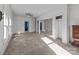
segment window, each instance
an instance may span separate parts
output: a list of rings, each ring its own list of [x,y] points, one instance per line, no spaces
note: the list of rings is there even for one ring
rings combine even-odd
[[[9,16],[9,35],[11,35],[11,27],[12,23],[11,22],[11,18]]]
[[[8,38],[8,18],[6,14],[4,12],[4,39]]]
[[[4,39],[10,38],[9,37],[11,34],[11,26],[12,22],[11,24],[11,19],[9,15],[6,13],[4,13]]]

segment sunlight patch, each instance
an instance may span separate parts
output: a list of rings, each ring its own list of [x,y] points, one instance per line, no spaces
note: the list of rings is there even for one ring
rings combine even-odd
[[[47,44],[49,44],[53,42],[53,41],[46,37],[42,37],[44,38],[40,38]]]
[[[71,55],[71,54],[60,46],[55,43],[51,43],[53,44],[47,45],[58,55]]]
[[[71,54],[67,51],[57,44],[53,42],[53,41],[46,37],[42,37],[44,38],[40,38],[48,45],[48,47],[52,49],[52,51],[53,51],[58,55],[73,55]]]

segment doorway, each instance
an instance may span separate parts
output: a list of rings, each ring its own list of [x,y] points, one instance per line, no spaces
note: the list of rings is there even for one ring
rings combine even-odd
[[[42,33],[42,22],[40,22],[40,30]]]
[[[28,31],[29,29],[29,24],[26,20],[25,22],[25,31]]]
[[[58,19],[57,21],[56,19],[56,26],[57,34],[57,38],[61,40],[62,38],[62,19]]]

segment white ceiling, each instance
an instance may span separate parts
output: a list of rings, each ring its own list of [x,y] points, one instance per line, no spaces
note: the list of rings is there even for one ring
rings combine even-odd
[[[25,13],[30,13],[34,15],[35,16],[39,16],[49,11],[55,7],[56,7],[56,4],[12,4],[11,7],[14,13],[17,14],[25,15]]]

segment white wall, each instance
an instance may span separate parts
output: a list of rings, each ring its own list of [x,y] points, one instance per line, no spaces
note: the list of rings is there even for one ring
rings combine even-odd
[[[39,32],[39,21],[36,20],[36,32]]]
[[[35,32],[35,19],[27,17],[28,16],[22,15],[15,15],[14,18],[13,22],[14,24],[14,30],[13,28],[14,33],[21,32],[21,33],[25,32],[25,28],[24,30],[25,26],[24,28],[25,24],[24,25],[25,21],[28,21],[29,23],[29,32]]]
[[[42,20],[42,21],[42,32],[46,31],[45,30],[44,25],[45,27],[44,20]]]
[[[4,25],[4,19],[6,20],[12,20],[12,13],[11,13],[10,6],[9,5],[0,5],[0,10],[2,10],[5,16],[4,16],[4,19],[2,21],[0,21],[0,54],[3,54],[7,46],[8,46],[8,43],[10,39],[12,34],[12,31],[10,30],[12,27],[11,27],[12,25],[10,26],[9,23],[8,24],[6,27],[7,27],[5,31],[4,28],[6,26]],[[4,36],[4,35],[6,35]],[[9,22],[9,21],[8,21]]]
[[[35,32],[35,19],[34,18],[30,18],[29,21],[29,32]]]
[[[3,18],[1,22],[0,20],[0,54],[4,53],[3,52],[2,49],[3,51],[3,43],[4,37],[4,33],[3,28],[4,30],[3,23],[4,21]],[[0,9],[3,13],[3,5],[0,5]]]
[[[69,14],[70,26],[70,40],[73,41],[72,38],[72,25],[79,25],[79,4],[75,4],[73,5],[69,5],[69,10],[70,16]]]
[[[46,34],[51,35],[52,35],[52,19],[46,19],[41,21],[44,21],[43,26],[43,30]]]

